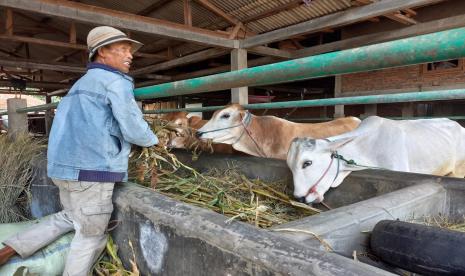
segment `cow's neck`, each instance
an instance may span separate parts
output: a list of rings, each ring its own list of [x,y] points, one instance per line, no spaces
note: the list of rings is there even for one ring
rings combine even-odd
[[[247,128],[242,130],[243,132],[239,140],[233,144],[233,148],[251,155],[262,157],[286,159],[286,149],[282,150],[287,146],[283,146],[282,136],[282,128],[277,125],[271,116],[255,116],[251,114],[251,120]]]

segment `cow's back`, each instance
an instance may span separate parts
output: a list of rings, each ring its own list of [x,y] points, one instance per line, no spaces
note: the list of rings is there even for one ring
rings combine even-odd
[[[362,162],[388,169],[403,171],[439,175],[445,175],[454,172],[460,158],[463,158],[463,150],[459,148],[463,145],[465,136],[464,129],[457,123],[448,119],[439,119],[407,120],[397,121],[376,117],[369,117],[363,121],[358,129],[338,137],[333,137],[330,139],[337,139],[343,136],[349,137],[353,134],[357,138],[345,147],[345,151],[349,151],[349,157],[355,160],[359,158]]]

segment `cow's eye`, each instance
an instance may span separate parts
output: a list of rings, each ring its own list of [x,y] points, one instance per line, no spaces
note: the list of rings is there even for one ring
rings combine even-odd
[[[312,161],[308,160],[309,161],[305,161],[302,165],[302,169],[306,169],[305,168],[312,165]]]
[[[230,114],[228,113],[226,113],[222,115],[221,118],[224,119],[228,119],[230,116]]]

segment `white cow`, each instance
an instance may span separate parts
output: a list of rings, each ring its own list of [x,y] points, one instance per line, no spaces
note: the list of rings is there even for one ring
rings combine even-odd
[[[389,170],[458,177],[463,178],[465,174],[465,129],[455,122],[448,119],[432,119],[396,121],[374,116],[363,120],[358,128],[350,132],[324,139],[296,138],[291,144],[287,158],[287,163],[293,173],[294,183],[294,196],[302,202],[313,203],[319,203],[324,199],[323,195],[331,187],[336,187],[353,171],[367,169],[363,166],[383,168]],[[354,161],[358,165],[350,164],[350,160]]]

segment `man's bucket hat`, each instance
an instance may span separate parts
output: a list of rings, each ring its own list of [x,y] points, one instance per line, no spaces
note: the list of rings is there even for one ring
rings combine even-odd
[[[122,41],[126,41],[131,42],[133,46],[132,49],[132,53],[133,53],[140,49],[144,45],[136,40],[129,39],[126,34],[119,30],[109,26],[100,26],[96,27],[90,31],[87,37],[87,44],[89,52],[89,61],[91,61],[94,55],[100,47],[113,43]]]

